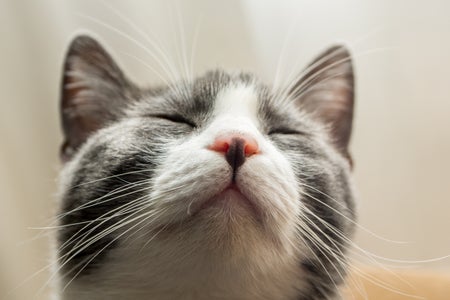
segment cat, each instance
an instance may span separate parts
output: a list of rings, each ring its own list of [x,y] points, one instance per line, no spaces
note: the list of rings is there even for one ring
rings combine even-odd
[[[60,110],[64,140],[61,150],[59,229],[57,233],[58,299],[241,299],[296,299],[339,299],[339,288],[345,280],[348,242],[354,231],[355,212],[353,187],[351,177],[352,163],[348,148],[351,134],[354,102],[354,81],[351,55],[345,46],[333,46],[321,54],[294,80],[278,90],[259,81],[255,75],[214,70],[192,80],[180,80],[165,86],[140,88],[130,81],[99,42],[86,34],[72,40],[66,57],[62,82]]]

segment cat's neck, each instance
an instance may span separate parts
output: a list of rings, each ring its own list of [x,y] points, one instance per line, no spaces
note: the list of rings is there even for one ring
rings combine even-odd
[[[179,299],[205,300],[210,299],[233,299],[246,300],[269,299],[291,299],[299,294],[303,288],[304,281],[298,279],[303,277],[301,270],[298,266],[298,256],[274,251],[274,248],[251,241],[247,247],[240,246],[239,251],[231,245],[225,247],[197,239],[173,239],[173,231],[170,239],[158,238],[151,242],[151,246],[145,245],[146,239],[130,239],[125,247],[121,247],[111,253],[114,257],[115,264],[105,264],[99,274],[99,281],[83,282],[82,278],[70,285],[66,293],[69,297],[71,289],[76,291],[76,299],[82,299],[79,293],[80,289],[89,290],[89,299],[156,299],[160,300]],[[129,255],[138,252],[142,255]],[[203,243],[200,248],[198,243]]]

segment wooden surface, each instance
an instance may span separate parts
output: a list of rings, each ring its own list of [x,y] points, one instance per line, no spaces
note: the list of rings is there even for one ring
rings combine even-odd
[[[344,291],[345,299],[353,299],[357,300],[362,299],[387,300],[427,299],[432,300],[450,300],[450,273],[439,273],[426,270],[410,270],[394,271],[371,268],[362,268],[363,272],[353,272],[349,278],[347,287]]]

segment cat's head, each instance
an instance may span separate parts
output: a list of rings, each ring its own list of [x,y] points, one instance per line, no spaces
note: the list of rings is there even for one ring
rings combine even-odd
[[[353,196],[350,180],[351,160],[348,149],[352,124],[354,87],[350,55],[344,47],[336,46],[321,54],[294,80],[275,90],[250,74],[213,71],[196,78],[153,88],[139,88],[128,80],[107,52],[92,38],[80,35],[71,45],[65,62],[61,96],[61,114],[64,136],[61,156],[64,163],[61,179],[61,229],[59,233],[61,272],[71,278],[102,274],[109,264],[121,264],[117,253],[146,257],[146,248],[163,247],[175,262],[181,252],[187,257],[196,253],[218,257],[247,257],[247,261],[267,259],[254,274],[265,273],[281,261],[290,261],[304,274],[310,273],[311,278],[320,274],[335,274],[331,261],[343,268],[339,263],[345,246],[344,238],[352,232]],[[133,244],[142,246],[138,251]]]

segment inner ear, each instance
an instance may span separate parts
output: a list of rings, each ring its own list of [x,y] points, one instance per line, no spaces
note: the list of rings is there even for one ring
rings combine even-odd
[[[348,50],[343,46],[338,45],[330,48],[322,53],[304,70],[304,74],[296,83],[290,91],[290,96],[294,98],[298,108],[311,114],[313,118],[324,124],[328,129],[333,143],[337,149],[351,162],[348,147],[351,135],[354,104],[354,77],[351,56]]]
[[[60,109],[64,140],[61,150],[61,157],[63,161],[68,161],[88,137],[92,134],[109,123],[118,119],[127,103],[133,95],[134,88],[125,77],[120,69],[109,55],[97,41],[87,36],[78,36],[71,43],[65,60],[61,90]]]

